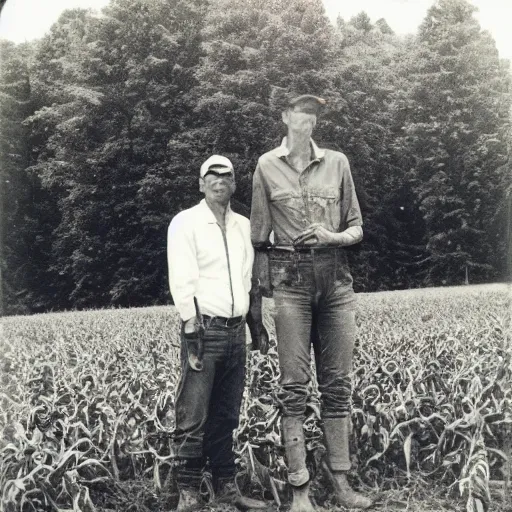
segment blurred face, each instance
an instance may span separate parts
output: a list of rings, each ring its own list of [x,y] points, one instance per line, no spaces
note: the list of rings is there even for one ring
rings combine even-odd
[[[213,171],[209,171],[200,181],[200,191],[204,193],[205,199],[209,202],[213,202],[225,205],[228,203],[236,188],[234,174],[233,172],[225,173],[220,174],[220,173]]]
[[[309,112],[305,112],[296,106],[292,109],[288,109],[282,113],[282,119],[289,131],[302,135],[310,137],[316,124],[317,116],[314,114]]]

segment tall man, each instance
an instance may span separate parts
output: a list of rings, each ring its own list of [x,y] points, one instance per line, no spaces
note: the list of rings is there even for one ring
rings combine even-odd
[[[350,468],[349,447],[352,357],[355,335],[354,290],[343,247],[358,243],[362,238],[362,219],[347,157],[339,152],[318,148],[311,138],[318,114],[326,100],[310,95],[303,95],[290,100],[281,115],[288,132],[281,146],[261,156],[254,174],[251,219],[251,238],[257,254],[253,279],[264,288],[269,264],[276,314],[275,319],[281,378],[278,396],[283,415],[282,423],[289,478],[293,491],[292,512],[313,510],[308,494],[309,484],[303,428],[310,371],[310,345],[314,347],[318,381],[322,404],[322,415],[328,464],[334,479],[335,494],[339,503],[348,508],[369,508],[373,502],[351,489],[345,475]],[[269,236],[273,230],[274,242],[270,247]]]
[[[215,155],[205,161],[200,169],[199,186],[205,197],[199,204],[176,215],[170,224],[168,231],[168,261],[170,290],[182,321],[181,340],[181,375],[176,398],[176,422],[174,449],[179,463],[177,467],[177,481],[180,493],[178,511],[184,512],[200,507],[199,487],[205,462],[209,461],[214,487],[221,495],[233,497],[235,503],[246,508],[263,508],[265,503],[234,495],[235,458],[232,447],[233,430],[237,428],[244,385],[246,348],[245,317],[249,308],[249,295],[254,254],[250,239],[249,220],[231,211],[230,199],[235,190],[234,168],[227,157]]]

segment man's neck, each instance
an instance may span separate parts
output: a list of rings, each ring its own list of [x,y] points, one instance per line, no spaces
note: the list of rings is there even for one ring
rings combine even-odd
[[[309,159],[311,155],[310,139],[310,135],[305,135],[298,133],[292,132],[288,132],[286,140],[286,145],[289,151],[290,156],[295,157],[306,157]]]
[[[308,166],[311,160],[311,154],[310,137],[309,135],[305,136],[302,134],[298,134],[291,132],[287,133],[286,145],[289,151],[288,159],[290,164],[296,169],[301,172]]]
[[[211,201],[205,198],[206,203],[214,215],[217,221],[221,226],[225,226],[226,216],[229,206],[229,202],[225,204]]]

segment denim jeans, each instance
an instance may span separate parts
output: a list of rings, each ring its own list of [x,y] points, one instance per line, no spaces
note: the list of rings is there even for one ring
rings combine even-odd
[[[329,453],[331,468],[345,470],[350,468],[346,422],[339,421],[350,416],[351,404],[351,384],[350,377],[356,330],[355,319],[355,296],[352,286],[352,280],[342,249],[319,249],[308,252],[290,252],[274,250],[270,255],[271,275],[276,312],[275,320],[278,352],[281,374],[280,386],[277,396],[284,417],[304,418],[306,407],[308,383],[311,379],[311,345],[314,350],[318,385],[321,396],[321,414],[324,421],[324,430],[330,446],[344,446],[343,450],[334,449]]]
[[[176,427],[174,437],[174,451],[178,463],[176,472],[178,484],[194,486],[199,483],[204,466],[208,460],[214,478],[227,479],[234,475],[235,467],[232,436],[239,423],[239,413],[244,388],[246,347],[245,320],[233,328],[219,325],[214,321],[205,321],[203,370],[199,372],[192,370],[189,366],[186,346],[182,328],[181,347],[181,375],[177,390],[176,407]]]

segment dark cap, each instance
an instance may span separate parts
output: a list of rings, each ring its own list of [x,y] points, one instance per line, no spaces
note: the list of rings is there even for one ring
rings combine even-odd
[[[326,100],[322,98],[312,95],[306,94],[295,97],[289,98],[286,108],[298,110],[299,111],[313,114],[318,115],[322,108],[326,105]]]

